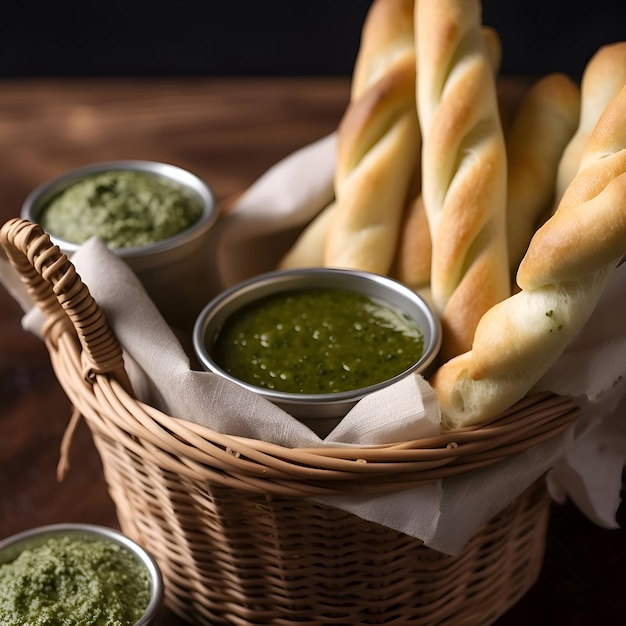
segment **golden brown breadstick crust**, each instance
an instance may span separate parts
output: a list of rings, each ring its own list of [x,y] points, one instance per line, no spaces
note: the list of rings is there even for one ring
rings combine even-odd
[[[325,265],[363,270],[384,274],[389,272],[395,253],[400,222],[418,157],[420,144],[418,123],[415,113],[415,59],[406,58],[366,91],[360,99],[351,103],[339,126],[335,184],[336,205],[326,247]]]
[[[580,107],[580,89],[572,79],[562,73],[553,73],[542,78],[532,85],[522,99],[507,137],[508,172],[507,191],[507,235],[511,276],[515,275],[517,268],[542,217],[552,209],[555,191],[557,168],[565,147],[571,139],[578,126]]]
[[[494,306],[480,321],[472,350],[450,360],[436,371],[430,382],[438,396],[441,412],[441,423],[444,428],[460,428],[489,421],[524,397],[555,362],[569,343],[589,318],[611,275],[612,269],[607,266],[595,272],[584,276],[574,283],[543,287],[531,292],[521,291]],[[481,377],[474,371],[484,365]],[[477,356],[486,357],[479,364]]]
[[[375,0],[370,7],[363,25],[360,44],[353,72],[351,91],[351,101],[358,100],[369,87],[375,83],[394,66],[408,56],[414,61],[415,55],[414,32],[413,26],[414,0]]]
[[[429,227],[421,192],[421,167],[420,172],[416,172],[416,189],[406,208],[399,236],[396,260],[393,271],[395,277],[415,290],[421,290],[430,284],[432,245]],[[501,42],[497,31],[491,27],[483,26],[482,30],[493,72],[497,75],[501,60]]]
[[[368,11],[362,30],[361,39],[353,74],[350,102],[354,103],[360,100],[371,87],[375,90],[366,98],[370,102],[384,92],[391,78],[384,75],[397,71],[393,68],[415,64],[415,57],[413,23],[414,0],[375,0]],[[330,214],[335,212],[336,201],[333,206],[327,208],[305,228],[294,244],[281,261],[280,267],[285,268],[327,264],[325,252],[327,241],[331,229],[336,229]],[[335,177],[335,192],[341,186],[343,175],[347,175],[352,169],[344,167],[343,172]],[[361,113],[352,111],[351,116],[362,115],[367,105],[360,105]],[[344,151],[352,139],[348,137],[343,139]],[[353,241],[354,233],[349,229],[344,233]],[[386,80],[380,85],[376,85],[382,78]],[[335,259],[330,258],[327,262],[334,263]],[[358,196],[352,200],[359,203]],[[354,194],[348,193],[348,200]],[[414,85],[414,68],[412,80]],[[372,255],[377,254],[374,248]],[[349,116],[347,110],[344,117]]]
[[[420,144],[419,128],[415,112],[415,56],[413,26],[413,3],[406,0],[376,0],[368,13],[355,69],[351,101],[339,125],[335,187],[336,205],[325,248],[324,265],[351,268],[388,274],[394,258],[400,224],[418,159]]]
[[[431,288],[433,299],[442,316],[443,334],[442,358],[446,360],[470,348],[476,324],[487,308],[510,295],[505,213],[507,165],[504,139],[500,121],[492,64],[483,34],[481,8],[479,0],[420,0],[416,6],[417,82],[418,111],[423,139],[422,170],[422,193],[432,237]]]
[[[626,169],[626,84],[617,94],[599,120],[588,142],[582,157],[580,170],[567,189],[554,216],[535,233],[530,247],[519,268],[517,282],[524,289],[532,289],[545,284],[576,280],[578,276],[593,270],[624,254],[624,242],[626,238],[626,192],[624,176],[620,176]]]
[[[540,229],[532,240],[527,253],[520,266],[518,280],[523,290],[491,308],[481,319],[476,331],[472,350],[442,365],[430,380],[440,400],[443,424],[456,427],[487,421],[524,396],[555,361],[592,313],[620,257],[626,253],[626,93],[624,86],[599,119],[582,157],[580,169],[564,195],[555,214]],[[554,255],[550,250],[554,245],[559,249]]]
[[[626,41],[606,45],[599,48],[590,60],[584,70],[581,82],[581,98],[580,119],[578,128],[563,152],[558,168],[555,199],[558,204],[567,187],[574,177],[580,165],[580,159],[595,125],[606,107],[626,82]]]

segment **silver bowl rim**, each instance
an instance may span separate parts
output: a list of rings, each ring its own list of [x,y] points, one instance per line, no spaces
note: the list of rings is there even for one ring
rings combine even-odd
[[[195,353],[203,368],[281,405],[320,404],[341,404],[356,401],[405,378],[412,374],[423,373],[432,365],[440,349],[442,340],[441,321],[424,298],[404,284],[390,277],[365,271],[330,267],[308,267],[303,268],[269,271],[244,280],[224,290],[209,302],[199,314],[193,327],[192,340]],[[387,290],[391,290],[410,300],[419,307],[428,323],[428,329],[421,328],[424,334],[425,343],[422,356],[415,364],[393,377],[369,386],[342,392],[323,394],[306,394],[278,391],[256,386],[241,380],[224,371],[212,358],[206,346],[205,337],[212,316],[217,314],[239,298],[243,298],[241,303],[233,308],[231,313],[253,300],[252,296],[255,292],[268,284],[272,284],[272,291],[264,292],[263,296],[298,287],[296,283],[301,277],[313,275],[324,276],[340,276],[361,284],[374,282]],[[355,286],[354,291],[361,291]],[[324,287],[323,283],[316,286]]]
[[[194,191],[199,197],[203,206],[202,215],[194,224],[174,235],[160,241],[139,246],[116,248],[111,249],[115,254],[124,258],[130,258],[161,253],[177,247],[204,234],[217,220],[219,215],[215,193],[209,184],[196,174],[180,166],[165,162],[133,159],[96,162],[68,170],[44,182],[31,191],[23,202],[20,214],[23,219],[38,223],[40,212],[51,199],[73,184],[90,175],[110,171],[135,171],[162,176],[185,186]],[[59,238],[52,233],[48,233],[52,242],[66,253],[73,253],[82,245]]]
[[[0,540],[0,564],[7,562],[2,560],[2,553],[12,548],[17,549],[13,558],[17,557],[21,551],[19,544],[24,543],[23,550],[36,539],[55,536],[77,535],[89,535],[98,537],[121,545],[136,556],[149,573],[151,584],[150,600],[141,618],[136,622],[135,626],[146,626],[153,621],[163,602],[164,588],[162,574],[158,565],[150,553],[135,541],[121,532],[103,525],[83,523],[59,523],[36,527],[16,533]]]

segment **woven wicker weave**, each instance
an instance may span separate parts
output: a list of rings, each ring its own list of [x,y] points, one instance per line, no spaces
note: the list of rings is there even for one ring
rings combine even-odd
[[[452,557],[427,548],[418,540],[339,510],[313,503],[306,496],[390,492],[490,465],[563,432],[580,414],[570,399],[547,394],[527,398],[487,425],[442,433],[436,437],[369,448],[289,449],[251,439],[227,436],[163,413],[134,399],[123,364],[122,351],[102,312],[68,260],[37,225],[15,218],[1,227],[0,242],[45,315],[44,336],[56,374],[77,412],[86,419],[101,457],[106,479],[122,530],[152,551],[163,571],[167,603],[177,614],[196,624],[490,624],[518,601],[535,581],[541,568],[549,507],[543,480],[537,483],[478,532],[459,555]]]

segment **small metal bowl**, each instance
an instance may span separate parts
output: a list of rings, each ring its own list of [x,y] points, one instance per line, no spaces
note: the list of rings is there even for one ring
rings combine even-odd
[[[71,186],[89,176],[110,171],[127,171],[140,172],[171,180],[185,187],[198,197],[203,207],[201,216],[197,222],[177,234],[157,242],[139,246],[111,249],[115,254],[124,260],[136,274],[149,294],[168,322],[174,326],[190,329],[199,311],[220,289],[211,267],[212,227],[218,219],[217,203],[212,189],[199,177],[185,169],[166,163],[138,160],[122,160],[97,163],[71,170],[44,183],[31,192],[22,205],[21,218],[40,224],[42,212],[53,199]],[[70,257],[82,245],[61,239],[53,233],[49,233],[52,242]]]
[[[271,271],[244,281],[226,290],[214,298],[201,312],[194,325],[193,342],[195,353],[203,368],[219,375],[263,396],[304,423],[321,436],[325,436],[359,400],[412,374],[420,373],[425,374],[433,363],[441,346],[441,328],[439,320],[425,300],[410,289],[397,281],[384,276],[355,270],[328,268],[306,268],[302,269]],[[348,290],[385,301],[406,315],[418,325],[423,334],[424,345],[422,357],[410,367],[394,377],[363,388],[342,392],[323,394],[306,394],[278,391],[257,386],[240,380],[223,370],[212,355],[212,346],[226,320],[239,309],[263,297],[300,288],[336,288]]]
[[[116,530],[106,527],[97,525],[74,523],[61,523],[34,528],[8,537],[0,541],[0,564],[9,563],[16,559],[23,550],[36,547],[43,544],[51,537],[69,537],[76,538],[87,537],[96,538],[118,544],[130,552],[147,570],[151,583],[151,592],[149,602],[142,617],[136,622],[135,626],[147,626],[153,623],[162,604],[164,591],[161,572],[155,561],[147,551],[131,539]]]

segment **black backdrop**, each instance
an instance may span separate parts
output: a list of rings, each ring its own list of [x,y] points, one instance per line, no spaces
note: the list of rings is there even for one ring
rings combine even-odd
[[[36,2],[4,0],[0,18],[0,77],[25,76],[232,75],[346,75],[351,73],[358,45],[362,24],[371,0],[318,0],[311,2],[281,0],[216,2],[209,0],[170,0],[166,3],[142,0],[103,0],[99,3],[71,0]],[[622,0],[593,0],[582,3],[556,0],[483,0],[483,22],[497,28],[503,42],[503,73],[537,75],[552,71],[563,71],[577,78],[591,56],[599,46],[626,38],[626,2]]]

